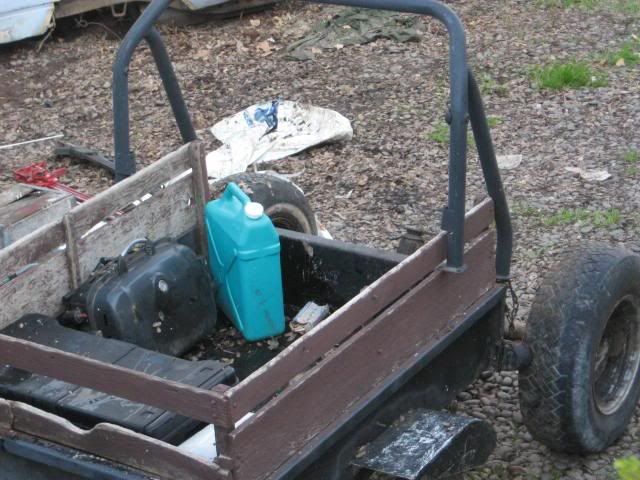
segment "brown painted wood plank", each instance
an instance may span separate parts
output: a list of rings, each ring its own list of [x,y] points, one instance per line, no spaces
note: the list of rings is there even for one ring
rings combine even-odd
[[[190,146],[187,144],[133,175],[102,192],[74,209],[70,213],[70,219],[73,225],[81,236],[93,226],[108,216],[144,195],[153,192],[162,184],[191,168]]]
[[[193,187],[191,176],[187,176],[158,191],[149,199],[143,202],[135,208],[115,218],[110,222],[83,238],[78,240],[77,245],[78,264],[80,281],[84,281],[88,277],[102,257],[118,256],[133,239],[145,237],[155,240],[165,237],[178,237],[196,226],[197,209],[193,199]]]
[[[115,425],[107,424],[100,424],[89,430],[82,430],[64,419],[20,402],[10,402],[14,417],[13,430],[96,455],[143,471],[164,479],[222,480],[231,478],[229,472],[222,469],[214,463],[210,464],[189,455],[174,446]]]
[[[233,427],[234,423],[228,414],[227,399],[219,393],[194,387],[124,368],[20,339],[0,334],[0,364],[6,364],[31,372],[68,382],[77,385],[90,388],[136,402],[175,412],[194,419],[227,427]]]
[[[65,243],[64,233],[60,220],[43,226],[13,243],[4,249],[0,249],[0,279],[7,275],[15,272],[26,265],[40,261],[43,256]]]
[[[64,252],[59,251],[39,265],[28,270],[0,288],[0,330],[27,313],[39,313],[54,316],[61,312],[62,306],[62,297],[71,290],[71,281],[68,269],[68,261]]]
[[[342,413],[338,418],[324,427],[323,431],[301,449],[295,452],[295,455],[270,476],[269,480],[281,478],[281,476],[290,464],[299,461],[300,457],[308,455],[329,435],[334,432],[352,417],[354,412],[358,412],[382,393],[385,387],[398,381],[404,374],[408,370],[415,366],[415,358],[410,358],[397,368],[393,374],[372,389],[347,411]],[[434,333],[434,342],[426,342],[425,346],[414,356],[420,358],[429,354],[438,343],[443,341],[447,333],[457,329],[460,325],[464,323],[466,318],[471,315],[490,298],[505,287],[498,286],[490,289],[462,314],[451,318],[449,322],[443,325],[438,332]],[[231,464],[228,468],[233,468]]]
[[[233,418],[237,421],[257,405],[266,400],[296,375],[302,372],[334,346],[367,322],[384,308],[433,271],[446,257],[446,234],[442,232],[411,256],[377,280],[332,315],[317,327],[288,347],[275,358],[263,366],[242,382],[226,393],[231,400]],[[473,239],[488,227],[493,220],[493,204],[490,199],[486,199],[467,214],[466,221],[465,236],[467,240]]]
[[[344,413],[377,385],[403,365],[406,360],[427,346],[436,342],[452,318],[463,315],[469,306],[495,285],[494,233],[488,231],[465,255],[467,270],[459,275],[437,270],[340,346],[331,351],[320,363],[304,374],[279,395],[275,397],[253,417],[229,434],[229,455],[235,462],[233,473],[236,480],[257,480],[265,478],[339,416]]]

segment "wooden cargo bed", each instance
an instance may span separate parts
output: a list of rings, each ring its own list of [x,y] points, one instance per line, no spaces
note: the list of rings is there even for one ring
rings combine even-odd
[[[283,253],[304,249],[307,261],[312,263],[314,254],[332,251],[333,264],[325,262],[321,268],[331,270],[335,288],[347,284],[330,317],[310,332],[302,336],[233,387],[219,386],[207,391],[0,334],[0,363],[171,411],[214,425],[219,455],[214,463],[206,463],[170,445],[113,425],[101,424],[86,432],[62,418],[22,403],[0,399],[0,437],[39,438],[84,451],[141,470],[155,477],[252,480],[276,477],[317,441],[336,429],[389,381],[432,350],[496,289],[492,201],[486,199],[467,214],[465,232],[467,243],[464,274],[451,274],[439,268],[446,256],[446,233],[442,232],[410,257],[366,249],[359,258],[354,249],[364,248],[282,231]],[[206,252],[202,210],[209,194],[202,145],[196,140],[67,213],[62,220],[48,224],[0,252],[0,278],[8,278],[28,264],[38,264],[0,287],[0,328],[31,312],[53,315],[60,313],[62,296],[86,279],[100,257],[116,255],[133,238],[190,237],[198,252]],[[303,271],[283,254],[283,275],[295,278]],[[361,258],[374,258],[375,267],[366,271],[357,264]],[[249,411],[255,415],[236,427]],[[285,295],[303,296],[303,289]],[[136,209],[126,206],[137,201]]]

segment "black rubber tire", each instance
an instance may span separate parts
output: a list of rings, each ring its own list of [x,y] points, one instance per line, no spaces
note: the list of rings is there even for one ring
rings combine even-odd
[[[549,274],[541,286],[533,303],[526,330],[525,340],[532,352],[532,363],[520,371],[519,378],[520,405],[524,422],[534,437],[554,450],[575,453],[599,452],[611,445],[625,430],[638,402],[640,391],[640,257],[624,249],[597,245],[574,249]]]
[[[313,235],[317,235],[318,231],[314,212],[303,192],[292,181],[267,173],[249,173],[245,172],[227,177],[216,182],[211,187],[212,197],[218,197],[229,182],[234,182],[254,201],[263,205],[265,212],[271,219],[276,227]]]

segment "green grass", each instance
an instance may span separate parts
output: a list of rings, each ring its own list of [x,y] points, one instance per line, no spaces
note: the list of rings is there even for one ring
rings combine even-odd
[[[552,215],[543,218],[543,223],[547,226],[571,225],[579,222],[586,223],[590,223],[597,227],[606,227],[616,225],[620,223],[622,219],[621,212],[617,209],[610,209],[602,211],[591,211],[584,209],[564,209]]]
[[[431,131],[426,134],[428,139],[438,143],[448,143],[450,138],[449,129],[450,131],[449,125],[445,122],[441,122],[436,124]]]
[[[534,69],[532,73],[532,77],[539,88],[557,90],[569,88],[573,89],[605,86],[607,82],[606,74],[594,70],[588,63],[581,61],[571,61],[566,63],[556,63]]]
[[[505,97],[508,93],[508,88],[506,84],[501,84],[496,81],[491,75],[487,73],[480,74],[479,82],[480,90],[483,95],[487,95],[494,94],[500,97]]]
[[[621,45],[618,50],[611,52],[606,55],[606,62],[610,65],[619,65],[622,61],[625,66],[633,66],[640,63],[640,41],[636,40],[631,40]]]
[[[633,456],[615,460],[614,463],[614,467],[620,479],[621,480],[640,480],[640,458]]]
[[[635,15],[640,13],[640,2],[637,0],[539,0],[539,3],[547,7],[553,7],[570,8],[572,7],[588,9],[588,10],[601,9],[611,10],[631,15]]]
[[[622,215],[619,209],[594,210],[595,211],[582,208],[570,209],[563,209],[554,213],[546,212],[540,209],[524,203],[514,203],[511,207],[511,212],[514,218],[530,218],[534,223],[538,222],[549,227],[564,226],[562,225],[589,224],[599,228],[605,228],[615,226],[621,223],[623,219]]]
[[[632,149],[623,154],[623,160],[628,164],[636,164],[640,162],[640,152],[637,150]]]
[[[540,215],[540,210],[530,205],[518,203],[514,203],[510,209],[513,216],[524,217],[535,217]]]
[[[626,175],[630,176],[634,176],[638,174],[639,170],[640,156],[640,152],[636,150],[632,149],[624,153],[622,157],[624,162],[626,163],[627,167],[625,171]]]
[[[490,116],[487,120],[488,125],[490,128],[494,128],[499,125],[503,123],[502,119],[499,117]]]
[[[593,9],[599,6],[604,3],[602,0],[543,0],[542,3],[546,6],[567,8],[572,7],[580,7],[588,9]]]
[[[450,140],[450,126],[445,122],[439,122],[426,134],[426,138],[437,143],[448,144]],[[503,123],[502,119],[499,117],[489,116],[487,121],[489,128],[494,128]],[[467,137],[467,142],[470,146],[475,144],[473,136],[470,130]]]

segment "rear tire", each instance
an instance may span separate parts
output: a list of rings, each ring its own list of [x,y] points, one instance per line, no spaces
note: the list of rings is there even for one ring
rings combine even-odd
[[[218,197],[229,182],[234,182],[254,201],[263,205],[265,212],[271,219],[276,227],[313,235],[318,235],[318,230],[314,213],[304,194],[292,181],[267,173],[241,173],[227,177],[216,182],[211,187],[212,197]]]
[[[534,437],[554,450],[578,453],[599,452],[611,445],[625,430],[638,402],[640,394],[640,257],[624,249],[604,246],[590,246],[574,250],[551,272],[538,291],[528,321],[525,339],[532,352],[532,363],[520,371],[519,387],[520,405],[524,422]]]

